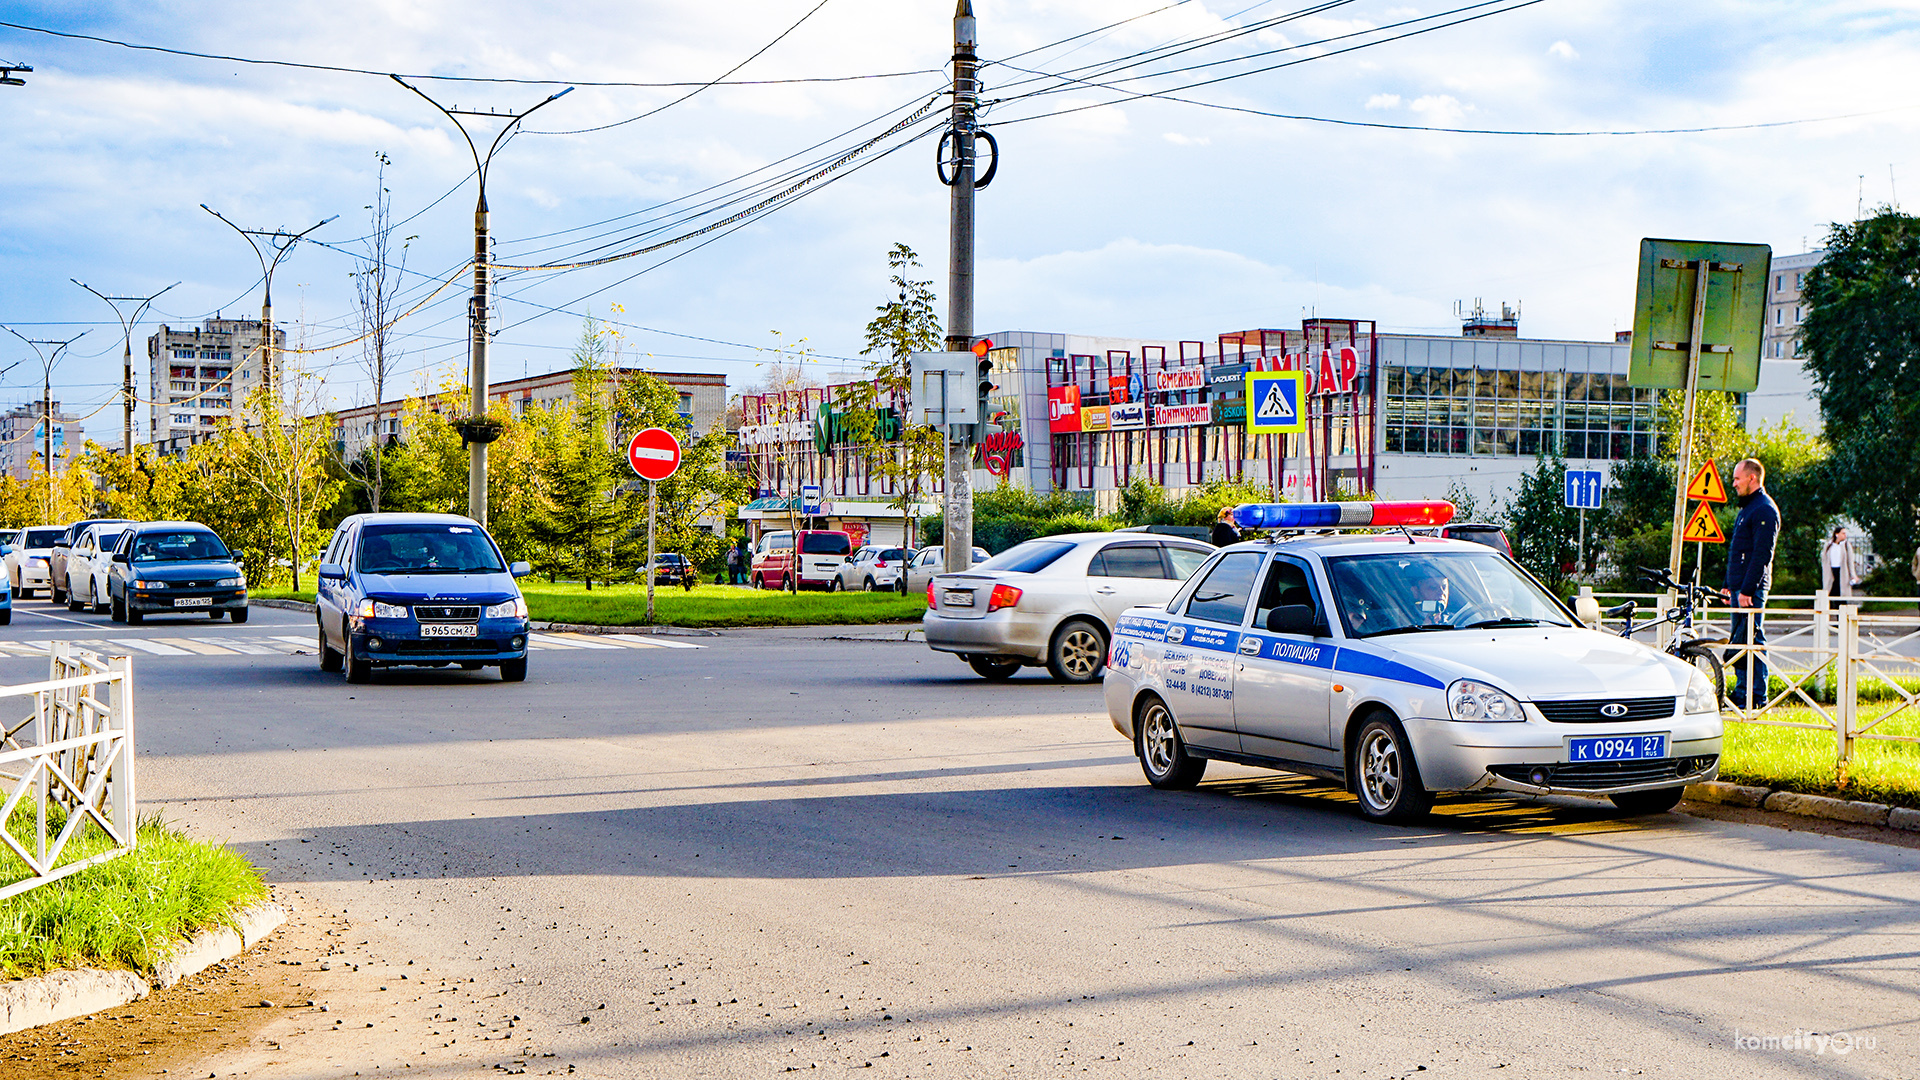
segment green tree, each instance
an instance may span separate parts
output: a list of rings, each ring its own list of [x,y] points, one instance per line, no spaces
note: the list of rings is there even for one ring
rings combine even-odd
[[[1879,555],[1905,566],[1916,547],[1916,508],[1920,506],[1920,219],[1886,207],[1865,220],[1831,226],[1823,259],[1808,275],[1804,296],[1811,309],[1801,330],[1807,369],[1816,384],[1824,429],[1833,447],[1827,478],[1846,512],[1869,531]]]
[[[733,442],[722,419],[703,435],[693,430],[690,422],[678,413],[678,393],[665,382],[644,372],[621,379],[617,395],[617,408],[622,428],[618,442],[623,447],[632,433],[653,426],[673,432],[683,448],[677,472],[656,486],[656,551],[680,553],[693,565],[705,567],[719,556],[727,537],[720,525],[747,493],[747,478],[726,468],[726,453]],[[631,505],[638,509],[633,527],[636,543],[645,548],[646,495],[643,490],[632,497]]]
[[[627,533],[633,516],[628,505],[630,494],[620,492],[624,455],[613,450],[614,409],[613,372],[607,358],[608,344],[596,321],[588,319],[574,353],[573,403],[544,412],[533,440],[542,497],[529,522],[529,533],[540,545],[544,570],[583,581],[590,592],[594,581],[632,577],[631,543]]]
[[[1510,526],[1510,540],[1517,560],[1550,588],[1562,591],[1577,560],[1576,546],[1579,523],[1576,511],[1565,505],[1565,462],[1562,458],[1541,456],[1532,470],[1522,476],[1520,484],[1506,505],[1505,517]]]

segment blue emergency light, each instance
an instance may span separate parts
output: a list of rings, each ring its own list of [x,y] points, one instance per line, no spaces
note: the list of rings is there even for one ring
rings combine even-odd
[[[1445,525],[1453,519],[1455,508],[1449,501],[1429,501],[1303,503],[1299,504],[1243,504],[1232,509],[1232,517],[1237,527],[1244,529],[1311,529],[1381,527],[1435,527]]]

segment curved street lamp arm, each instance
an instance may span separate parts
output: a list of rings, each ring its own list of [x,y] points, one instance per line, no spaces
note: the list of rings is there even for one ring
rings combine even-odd
[[[476,172],[480,171],[481,160],[477,148],[461,123],[451,112],[423,92],[395,74],[390,76],[393,80],[412,92],[444,114],[462,135],[468,145],[476,166]],[[481,173],[481,185],[484,189],[484,174]]]
[[[227,225],[246,240],[254,251],[260,263],[264,278],[268,273],[267,261],[261,252],[257,243],[251,234],[202,202],[201,208]]]
[[[522,122],[534,112],[573,91],[574,87],[568,87],[558,92],[552,94],[516,117],[497,134],[486,156],[486,162],[490,164],[490,160],[508,134],[516,130]]]

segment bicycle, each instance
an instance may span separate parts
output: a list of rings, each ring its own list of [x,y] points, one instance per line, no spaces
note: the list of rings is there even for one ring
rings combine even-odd
[[[1637,633],[1667,623],[1676,624],[1664,651],[1688,663],[1708,677],[1715,689],[1717,703],[1723,706],[1727,704],[1723,663],[1719,652],[1730,640],[1725,632],[1696,625],[1695,610],[1710,606],[1717,595],[1710,589],[1674,581],[1665,569],[1640,567],[1643,578],[1659,588],[1675,590],[1679,598],[1677,604],[1662,615],[1637,626],[1632,624],[1638,601],[1632,600],[1601,612],[1602,618],[1618,618],[1622,620],[1620,635],[1630,639]]]

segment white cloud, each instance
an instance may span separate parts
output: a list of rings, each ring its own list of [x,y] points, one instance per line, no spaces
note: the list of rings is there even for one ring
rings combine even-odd
[[[1165,140],[1178,146],[1206,146],[1211,144],[1211,138],[1203,136],[1192,136],[1175,132],[1167,132],[1162,135]]]
[[[1370,110],[1394,109],[1400,106],[1402,100],[1399,94],[1382,93],[1370,96],[1366,102],[1365,107]]]
[[[1566,40],[1558,40],[1551,45],[1547,51],[1549,55],[1569,60],[1579,59],[1580,53]]]
[[[1414,99],[1408,107],[1432,124],[1443,126],[1454,124],[1471,110],[1450,95],[1427,95]]]

